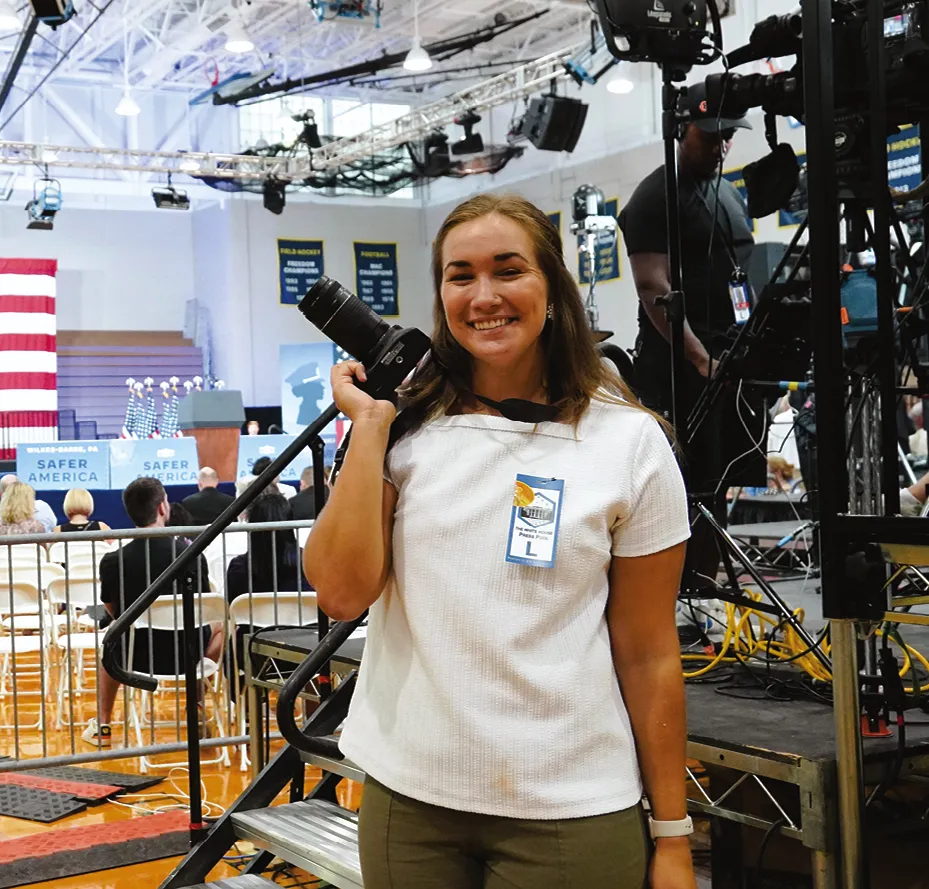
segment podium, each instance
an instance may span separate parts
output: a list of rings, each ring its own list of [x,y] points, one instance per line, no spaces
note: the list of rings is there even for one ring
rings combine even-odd
[[[235,482],[240,432],[245,416],[241,392],[233,390],[193,391],[180,401],[178,419],[180,429],[196,440],[200,467],[210,466],[217,472],[221,482]]]

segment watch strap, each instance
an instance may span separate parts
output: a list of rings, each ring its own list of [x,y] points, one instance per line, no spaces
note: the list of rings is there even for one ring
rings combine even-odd
[[[652,839],[685,836],[692,834],[694,830],[692,818],[688,815],[684,819],[669,821],[658,821],[649,816],[648,821],[650,834]]]

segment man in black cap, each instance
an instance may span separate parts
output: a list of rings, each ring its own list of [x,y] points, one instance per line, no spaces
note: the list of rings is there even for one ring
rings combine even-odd
[[[715,360],[728,344],[730,327],[747,319],[749,289],[744,276],[754,242],[745,204],[734,185],[721,176],[721,168],[737,128],[752,128],[746,119],[719,118],[707,112],[705,87],[701,83],[688,88],[681,105],[687,120],[679,137],[678,167],[681,231],[682,287],[685,297],[686,318],[684,335],[686,408],[689,412],[715,368]],[[639,299],[635,370],[638,393],[646,404],[661,413],[671,413],[671,382],[670,329],[663,306],[656,301],[670,291],[664,166],[660,166],[640,183],[619,217]],[[686,452],[689,491],[716,501],[714,510],[722,517],[720,497],[751,460],[749,455],[726,469],[731,460],[751,448],[731,397],[720,401]],[[758,426],[751,409],[744,402],[740,410],[749,428]]]

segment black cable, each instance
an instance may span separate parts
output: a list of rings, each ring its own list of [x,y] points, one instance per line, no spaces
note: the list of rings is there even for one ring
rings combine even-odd
[[[760,845],[754,868],[755,876],[756,886],[761,887],[761,882],[763,874],[763,862],[765,853],[769,842],[774,833],[783,825],[786,823],[787,819],[782,817],[769,826],[765,833]]]

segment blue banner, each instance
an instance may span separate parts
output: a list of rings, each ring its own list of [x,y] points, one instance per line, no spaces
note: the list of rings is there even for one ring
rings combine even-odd
[[[362,301],[381,316],[390,317],[399,315],[398,300],[398,268],[396,243],[378,243],[354,242],[356,293]]]
[[[60,441],[36,443],[18,443],[16,451],[16,473],[19,479],[37,490],[68,490],[75,487],[91,490],[109,489],[110,485],[109,449],[106,442],[76,441]]]
[[[621,270],[618,246],[619,242],[619,231],[617,226],[616,238],[609,244],[599,244],[596,249],[597,281],[600,282],[619,279],[621,275]],[[577,235],[578,253],[578,276],[581,284],[588,284],[590,280],[589,259],[586,253],[579,250],[585,238],[581,235]],[[618,199],[612,199],[605,202],[605,215],[617,218],[618,214]]]
[[[743,168],[739,168],[723,172],[723,177],[731,183],[739,193],[743,201],[746,205],[746,219],[750,227],[753,234],[756,232],[756,222],[752,217],[748,215],[747,206],[748,196],[744,178]]]
[[[921,153],[919,127],[914,125],[906,127],[896,134],[888,138],[888,176],[890,188],[905,192],[913,189],[922,181],[921,170]]]
[[[277,434],[271,435],[242,436],[239,443],[237,473],[237,478],[240,479],[252,474],[254,463],[259,459],[266,456],[274,460],[295,440],[296,435]],[[307,448],[280,474],[283,481],[298,481],[305,466],[312,465],[312,453]]]
[[[350,357],[333,343],[328,341],[320,343],[281,344],[279,353],[281,385],[282,424],[286,434],[298,433],[321,414],[332,401],[330,378],[332,366]],[[321,435],[326,447],[326,462],[331,464],[337,444],[347,426],[347,421],[341,417],[328,426]]]
[[[196,439],[189,437],[166,439],[119,439],[110,441],[110,486],[115,489],[124,489],[131,481],[141,477],[155,477],[165,485],[196,484],[199,467]]]
[[[301,301],[308,291],[324,273],[323,241],[319,240],[310,241],[278,239],[277,243],[279,267],[280,295],[280,303],[295,305]]]
[[[562,230],[561,226],[562,220],[562,214],[559,210],[552,213],[546,214],[554,227],[558,232],[559,236],[562,236]]]

